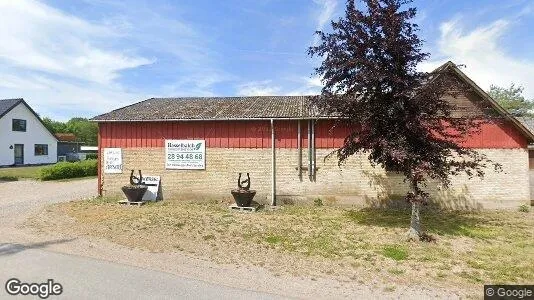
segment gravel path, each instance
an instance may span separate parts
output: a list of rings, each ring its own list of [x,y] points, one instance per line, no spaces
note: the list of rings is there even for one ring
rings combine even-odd
[[[15,225],[26,218],[33,213],[41,209],[48,204],[73,200],[84,199],[93,197],[97,195],[97,179],[80,179],[69,181],[55,182],[53,181],[43,182],[28,180],[5,182],[0,181],[0,225],[2,227]]]
[[[381,280],[367,282],[351,279],[340,280],[324,278],[307,278],[272,273],[261,267],[239,263],[232,265],[220,265],[208,260],[197,258],[181,252],[163,253],[156,253],[124,247],[105,240],[81,236],[65,236],[56,232],[52,232],[26,225],[25,220],[29,217],[42,223],[53,222],[67,227],[72,220],[64,216],[48,219],[51,215],[42,210],[47,204],[94,197],[97,184],[96,179],[89,179],[64,182],[38,182],[34,181],[0,182],[0,227],[0,246],[11,249],[45,251],[51,254],[58,253],[77,256],[164,272],[195,280],[200,280],[213,285],[276,295],[292,298],[307,299],[337,299],[341,298],[356,299],[426,299],[430,298],[449,299],[460,299],[459,293],[441,288],[417,286],[395,286],[387,285]],[[186,298],[194,298],[194,295],[182,295]],[[135,209],[130,206],[124,209]]]

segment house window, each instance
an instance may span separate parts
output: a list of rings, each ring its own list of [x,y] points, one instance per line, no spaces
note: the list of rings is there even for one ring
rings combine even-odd
[[[48,155],[48,145],[46,144],[35,144],[35,152],[34,150],[35,156],[39,156]]]
[[[13,119],[12,122],[12,131],[17,131],[26,132],[26,120],[18,119]]]

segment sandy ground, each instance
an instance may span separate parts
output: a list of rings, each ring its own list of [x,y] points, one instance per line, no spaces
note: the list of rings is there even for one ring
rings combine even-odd
[[[444,289],[421,286],[402,286],[387,284],[387,278],[379,278],[365,281],[356,279],[342,281],[334,278],[314,278],[275,274],[261,267],[239,262],[232,264],[218,264],[210,260],[197,258],[181,252],[170,252],[156,253],[133,249],[114,244],[102,239],[76,236],[70,236],[36,230],[23,224],[28,217],[44,214],[38,214],[47,204],[94,197],[96,192],[96,179],[66,182],[46,182],[24,181],[0,183],[2,190],[0,197],[0,224],[2,228],[0,235],[0,243],[10,243],[23,245],[30,248],[41,248],[51,251],[82,256],[160,271],[227,286],[281,295],[290,298],[323,298],[328,299],[351,298],[387,298],[416,299],[439,298],[453,299],[460,298],[458,294]]]

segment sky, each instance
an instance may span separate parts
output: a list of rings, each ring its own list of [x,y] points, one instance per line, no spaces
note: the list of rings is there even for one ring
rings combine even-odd
[[[320,59],[307,57],[306,49],[318,42],[313,33],[317,30],[330,30],[330,20],[343,16],[345,7],[345,0],[129,0],[0,0],[0,98],[23,98],[42,116],[64,121],[74,117],[90,117],[152,97],[278,95],[303,95],[319,93],[322,81],[312,72],[320,63]],[[490,85],[508,86],[513,82],[525,87],[524,96],[534,99],[534,8],[534,0],[416,0],[411,4],[419,9],[415,21],[420,27],[419,35],[425,42],[424,50],[432,56],[418,67],[427,72],[449,60],[466,66],[462,70],[484,89],[489,89]]]

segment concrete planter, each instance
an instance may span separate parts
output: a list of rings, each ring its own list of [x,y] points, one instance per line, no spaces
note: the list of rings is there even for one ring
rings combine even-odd
[[[147,190],[147,186],[143,185],[126,185],[128,186],[124,186],[121,188],[123,192],[126,196],[129,202],[141,202],[144,195]]]

